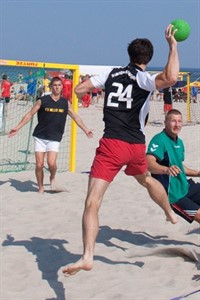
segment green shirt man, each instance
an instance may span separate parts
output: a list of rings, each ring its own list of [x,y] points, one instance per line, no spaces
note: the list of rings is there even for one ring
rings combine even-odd
[[[173,165],[177,165],[181,170],[181,171],[178,175],[173,177],[168,174],[152,174],[152,176],[161,182],[165,188],[169,198],[170,204],[176,203],[180,199],[184,197],[188,192],[189,185],[187,179],[182,162],[184,161],[184,145],[181,139],[178,136],[175,140],[172,138],[163,130],[163,131],[154,136],[150,142],[148,147],[147,154],[154,156],[159,164],[164,166],[169,167]]]

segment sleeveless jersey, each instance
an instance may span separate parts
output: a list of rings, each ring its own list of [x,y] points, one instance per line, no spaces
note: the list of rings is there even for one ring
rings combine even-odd
[[[66,99],[61,97],[57,102],[52,99],[50,95],[46,95],[46,96],[40,98],[41,102],[41,106],[37,114],[38,119],[38,123],[32,135],[38,138],[60,142],[62,138],[64,131],[66,121],[68,112],[68,101],[66,101]]]
[[[155,78],[156,74],[152,76],[148,73],[143,71],[140,67],[130,64],[127,67],[115,68],[109,73],[104,73],[104,75],[91,77],[91,81],[95,87],[105,86],[104,115],[105,128],[103,137],[122,140],[130,143],[145,144],[144,127],[147,121],[150,105],[150,98],[151,92],[155,90]]]

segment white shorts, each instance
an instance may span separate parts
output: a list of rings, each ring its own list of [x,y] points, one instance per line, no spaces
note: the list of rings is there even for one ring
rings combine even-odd
[[[36,137],[34,137],[34,151],[37,152],[48,152],[50,151],[59,152],[59,150],[60,142],[48,140],[40,139]]]

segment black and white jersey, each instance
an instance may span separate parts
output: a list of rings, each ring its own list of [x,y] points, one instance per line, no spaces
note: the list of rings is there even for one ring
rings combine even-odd
[[[130,143],[145,143],[144,128],[147,120],[150,107],[150,98],[151,94],[155,89],[155,78],[157,74],[151,75],[135,65],[130,64],[125,67],[115,68],[110,72],[95,76],[90,78],[95,87],[105,86],[104,115],[105,128],[103,136],[107,138],[113,138],[129,142]]]

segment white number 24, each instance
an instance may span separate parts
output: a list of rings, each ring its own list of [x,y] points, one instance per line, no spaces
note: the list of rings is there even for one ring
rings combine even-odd
[[[112,85],[117,87],[117,91],[115,92],[111,92],[108,96],[107,106],[114,107],[118,107],[120,103],[112,102],[112,99],[113,97],[118,98],[118,101],[125,102],[126,102],[126,108],[129,109],[131,108],[131,104],[133,100],[133,98],[131,98],[132,92],[132,85],[128,85],[124,91],[123,90],[123,85],[121,83],[116,83],[115,81]]]

